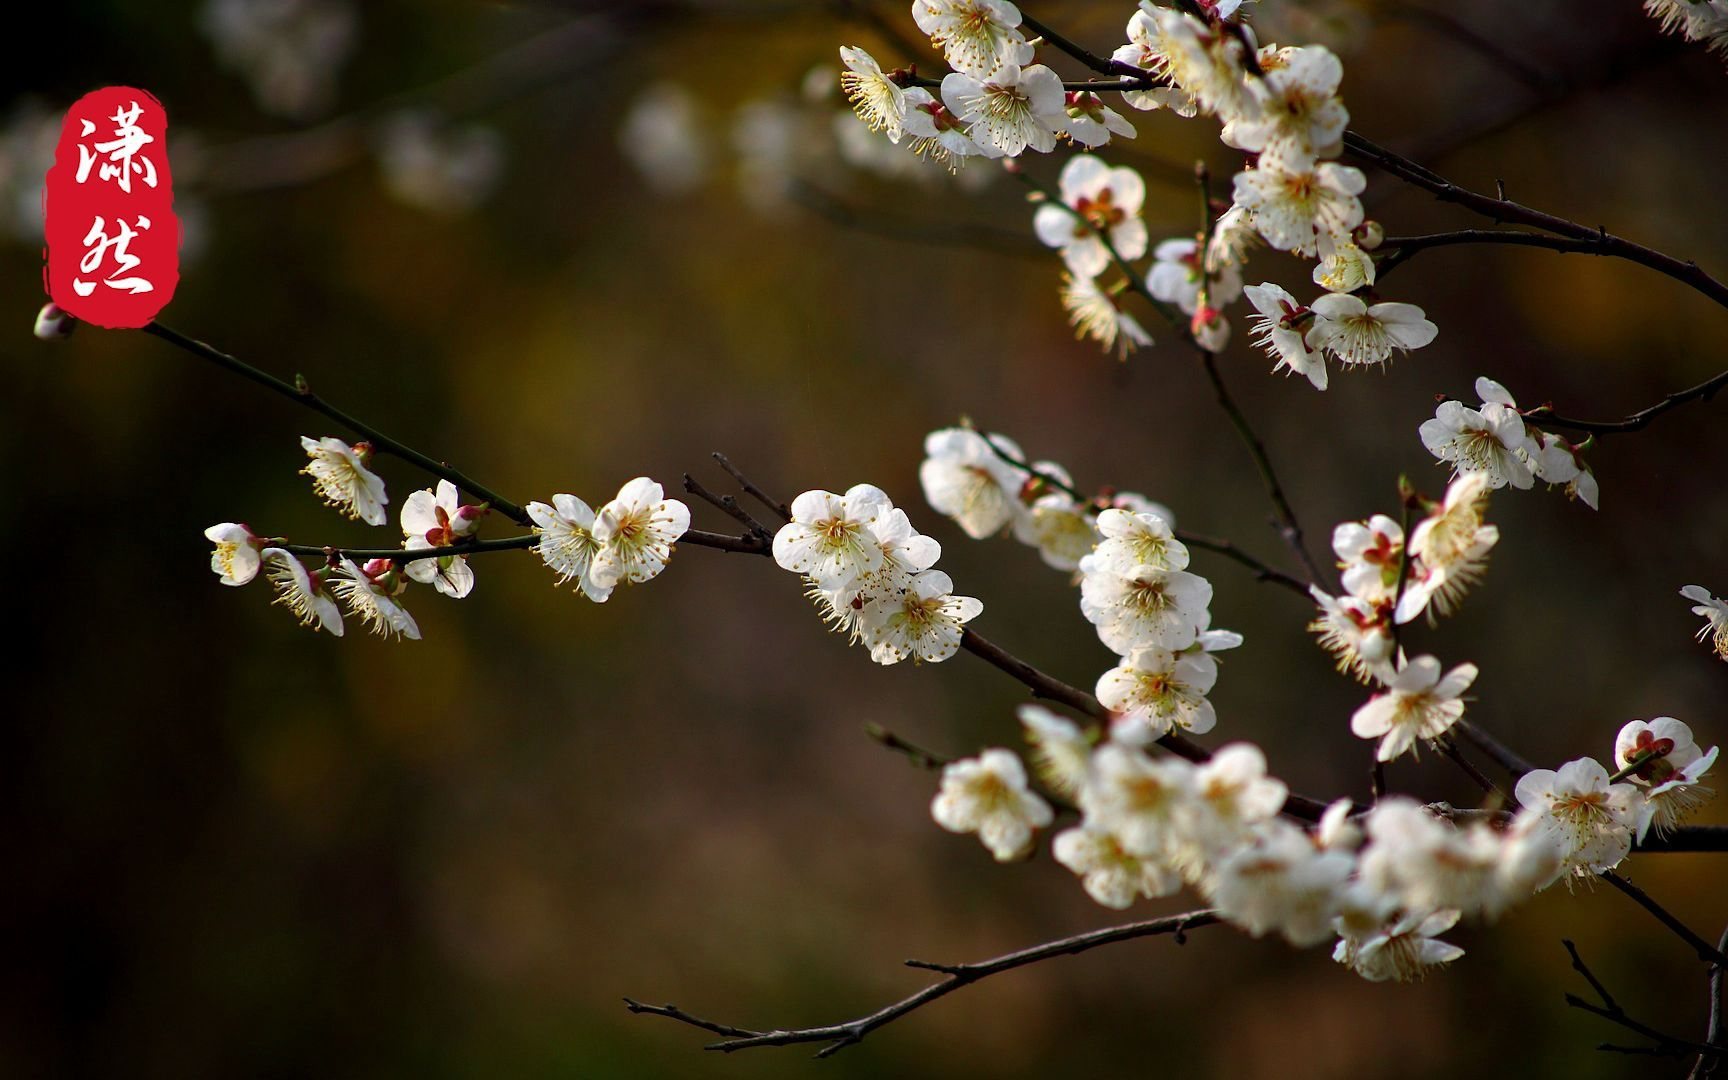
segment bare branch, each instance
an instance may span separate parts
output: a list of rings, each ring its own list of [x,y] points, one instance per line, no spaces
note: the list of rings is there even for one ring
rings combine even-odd
[[[1599,1045],[1597,1049],[1623,1053],[1654,1054],[1665,1056],[1680,1057],[1689,1052],[1711,1057],[1719,1057],[1724,1052],[1718,1047],[1696,1043],[1667,1034],[1631,1018],[1613,998],[1607,989],[1584,962],[1572,941],[1563,939],[1562,943],[1571,957],[1573,968],[1587,980],[1601,1001],[1600,1005],[1591,1003],[1568,992],[1564,996],[1567,1005],[1606,1019],[1655,1042],[1658,1046],[1651,1048],[1629,1048],[1606,1044]]]
[[[987,960],[965,964],[946,964],[908,959],[907,966],[944,973],[947,978],[865,1016],[835,1024],[804,1028],[755,1031],[702,1019],[672,1005],[650,1006],[625,998],[629,1011],[660,1016],[728,1037],[710,1045],[706,1048],[726,1052],[758,1047],[826,1043],[816,1056],[822,1059],[863,1040],[870,1033],[953,992],[990,976],[1050,959],[1082,953],[1104,945],[1151,936],[1170,935],[1182,944],[1188,931],[1221,922],[1216,913],[1208,909],[1111,927],[1068,937]]]
[[[1648,911],[1659,921],[1695,951],[1699,959],[1718,966],[1728,965],[1728,956],[1686,926],[1639,887],[1610,870],[1602,873],[1601,877]]]

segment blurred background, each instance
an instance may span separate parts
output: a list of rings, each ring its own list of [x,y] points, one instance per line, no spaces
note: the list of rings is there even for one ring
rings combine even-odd
[[[1155,346],[1121,363],[1072,338],[1056,296],[1059,260],[1035,246],[1022,190],[976,166],[955,182],[885,155],[834,96],[839,43],[936,70],[879,30],[917,41],[903,2],[74,2],[33,6],[0,74],[0,279],[10,300],[0,427],[10,564],[22,574],[0,769],[6,957],[0,978],[0,1073],[9,1076],[423,1076],[1118,1075],[1247,1076],[1666,1075],[1685,1066],[1595,1052],[1626,1033],[1563,1005],[1569,936],[1632,1014],[1689,1039],[1704,1031],[1704,972],[1686,949],[1616,891],[1557,889],[1458,939],[1469,956],[1419,986],[1370,986],[1316,951],[1219,931],[1120,945],[989,980],[896,1024],[818,1068],[801,1048],[708,1056],[702,1033],[622,1009],[623,994],[758,1028],[859,1016],[924,984],[902,959],[971,960],[1106,924],[1196,906],[1187,896],[1108,913],[1046,854],[1008,868],[928,819],[936,780],[863,736],[873,722],[945,754],[1016,743],[1017,685],[974,659],[884,669],[825,633],[794,582],[762,561],[687,547],[654,583],[591,606],[524,555],[485,557],[469,600],[410,593],[423,642],[309,634],[271,606],[264,585],[228,591],[211,579],[202,528],[229,519],[305,543],[392,544],[395,505],[428,478],[385,458],[393,525],[378,532],[336,518],[310,497],[296,437],[344,433],[149,336],[89,329],[53,346],[27,332],[41,298],[39,188],[64,109],[97,85],[137,84],[165,102],[186,244],[178,293],[162,320],[320,393],[522,502],[569,490],[597,504],[633,475],[724,483],[707,454],[721,449],[774,493],[877,482],[945,547],[942,567],[986,606],[979,631],[1064,679],[1088,687],[1110,663],[1062,576],[1011,540],[973,543],[923,505],[915,477],[924,433],[967,416],[1070,468],[1081,485],[1135,488],[1173,507],[1181,523],[1287,565],[1253,469],[1182,348]],[[1662,36],[1631,0],[1404,5],[1265,2],[1261,38],[1338,49],[1354,127],[1458,179],[1728,270],[1716,159],[1728,141],[1721,60]],[[1503,538],[1486,584],[1440,628],[1412,627],[1415,647],[1482,667],[1472,716],[1539,764],[1609,754],[1626,719],[1678,715],[1706,746],[1728,739],[1728,669],[1697,643],[1682,584],[1728,592],[1724,404],[1688,407],[1594,450],[1601,513],[1542,489],[1494,499]],[[1238,341],[1222,365],[1271,449],[1318,551],[1336,521],[1395,510],[1399,472],[1438,492],[1445,478],[1415,436],[1439,394],[1467,399],[1478,374],[1575,416],[1619,417],[1721,370],[1726,314],[1675,282],[1630,264],[1522,248],[1445,248],[1413,260],[1383,291],[1422,305],[1442,329],[1435,345],[1317,393]],[[1366,795],[1369,752],[1346,726],[1364,691],[1336,676],[1306,630],[1308,605],[1200,552],[1218,625],[1246,633],[1215,690],[1221,740],[1254,739],[1298,791]],[[1234,171],[1213,124],[1133,112],[1140,137],[1104,153],[1145,173],[1153,239],[1194,231],[1193,161]],[[1712,940],[1728,914],[1721,857],[1658,854],[1627,864],[1632,877]],[[1371,173],[1368,204],[1393,236],[1483,224]],[[1100,52],[1120,44],[1131,4],[1052,2],[1034,12]],[[1428,760],[1390,770],[1394,789],[1470,804],[1468,782]],[[1248,273],[1305,291],[1305,266],[1263,253]],[[731,523],[694,499],[698,528]],[[1027,166],[1053,181],[1057,156]]]

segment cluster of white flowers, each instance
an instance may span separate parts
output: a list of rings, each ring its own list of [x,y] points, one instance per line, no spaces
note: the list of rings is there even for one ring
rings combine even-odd
[[[1332,538],[1345,592],[1335,597],[1310,587],[1321,613],[1311,626],[1342,670],[1364,682],[1380,681],[1397,700],[1383,701],[1365,717],[1358,712],[1358,734],[1370,738],[1367,729],[1381,727],[1389,707],[1411,730],[1430,740],[1457,720],[1463,709],[1455,700],[1474,678],[1475,667],[1464,664],[1442,680],[1427,657],[1409,663],[1394,654],[1394,626],[1410,622],[1422,613],[1449,614],[1485,572],[1488,555],[1498,541],[1498,528],[1484,522],[1489,482],[1480,472],[1465,472],[1452,482],[1441,502],[1426,502],[1427,513],[1406,538],[1399,523],[1384,515],[1337,525]],[[1383,760],[1414,743],[1389,729],[1375,732],[1389,737],[1382,745]],[[1446,714],[1452,718],[1437,730],[1431,730]],[[1415,693],[1409,700],[1397,695]]]
[[[376,154],[381,175],[387,189],[403,203],[439,214],[456,214],[476,207],[494,190],[503,172],[504,152],[503,138],[496,129],[480,124],[456,125],[429,109],[405,109],[390,114],[379,120],[376,138]]]
[[[1668,716],[1647,721],[1637,720],[1624,725],[1615,740],[1614,760],[1619,771],[1611,775],[1607,768],[1591,757],[1579,758],[1555,770],[1533,770],[1519,778],[1515,794],[1523,808],[1539,813],[1541,825],[1557,842],[1564,868],[1575,876],[1590,877],[1616,867],[1651,830],[1662,836],[1713,794],[1699,783],[1718,757],[1717,746],[1701,752],[1688,725]]]
[[[1728,0],[1644,0],[1644,10],[1660,22],[1665,32],[1679,32],[1687,41],[1704,43],[1711,48],[1728,55]]]
[[[1462,401],[1446,400],[1439,405],[1435,418],[1424,422],[1419,429],[1422,443],[1438,460],[1451,465],[1455,476],[1468,472],[1484,474],[1491,488],[1530,489],[1538,479],[1552,486],[1563,486],[1567,494],[1596,510],[1600,492],[1594,475],[1582,457],[1590,442],[1576,445],[1558,435],[1544,431],[1527,421],[1510,393],[1499,383],[1481,376],[1474,385],[1482,403],[1478,408],[1469,408]]]
[[[1031,853],[1036,832],[1054,822],[1051,797],[1075,802],[1082,820],[1053,836],[1052,852],[1097,903],[1117,910],[1191,886],[1228,921],[1255,936],[1277,934],[1299,948],[1335,941],[1334,958],[1369,980],[1411,980],[1462,955],[1462,949],[1435,939],[1465,915],[1488,920],[1559,878],[1568,850],[1544,807],[1529,807],[1514,816],[1456,825],[1412,800],[1392,797],[1359,814],[1347,799],[1334,803],[1312,828],[1280,816],[1289,795],[1285,784],[1268,774],[1264,754],[1249,743],[1228,744],[1199,765],[1109,737],[1097,746],[1087,731],[1040,705],[1025,705],[1020,716],[1049,796],[1039,793],[1019,757],[1002,747],[946,766],[931,812],[937,823],[950,831],[975,833],[998,861],[1020,859]],[[1699,767],[1686,773],[1693,792]]]
[[[665,568],[676,543],[690,527],[690,511],[683,502],[665,497],[662,486],[648,477],[636,477],[622,486],[615,498],[595,511],[578,496],[556,493],[551,504],[532,502],[525,507],[540,537],[536,550],[546,565],[558,574],[559,584],[575,580],[577,589],[592,602],[605,603],[617,586],[639,584],[658,576]]]
[[[471,594],[476,580],[467,554],[458,552],[417,559],[375,557],[362,563],[339,552],[316,566],[304,564],[277,539],[260,538],[246,525],[230,522],[211,526],[204,534],[215,546],[210,566],[225,586],[247,585],[262,569],[276,590],[277,598],[303,625],[341,636],[345,630],[338,601],[377,635],[420,638],[419,627],[400,601],[410,581],[430,585],[441,594],[458,600]],[[556,494],[551,505],[534,501],[525,507],[539,537],[534,549],[563,582],[576,579],[584,596],[603,603],[618,585],[645,582],[660,574],[691,521],[687,505],[665,497],[661,484],[640,476],[624,485],[597,513],[574,495]],[[310,462],[301,472],[311,477],[319,497],[346,516],[378,527],[386,523],[388,501],[383,480],[369,468],[374,449],[366,443],[350,445],[335,437],[301,439]],[[472,541],[491,507],[463,502],[456,484],[442,478],[434,488],[412,492],[402,506],[399,520],[405,552],[442,550]]]
[[[945,661],[958,650],[967,624],[982,612],[982,604],[974,598],[954,595],[951,577],[933,568],[942,551],[938,542],[915,531],[904,511],[894,507],[885,492],[870,484],[859,484],[840,494],[822,490],[805,491],[791,503],[791,519],[773,537],[772,552],[777,565],[804,577],[808,596],[817,603],[832,630],[849,635],[849,643],[865,642],[874,661],[888,666],[910,658],[915,663]]]

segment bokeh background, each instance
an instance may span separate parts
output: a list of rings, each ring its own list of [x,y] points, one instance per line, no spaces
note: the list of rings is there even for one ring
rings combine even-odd
[[[624,994],[751,1026],[804,1025],[858,1016],[923,984],[902,958],[972,959],[1113,922],[1047,854],[1008,868],[928,820],[934,778],[865,738],[869,722],[949,754],[1016,739],[1017,686],[974,659],[883,669],[824,633],[793,581],[758,560],[687,548],[660,579],[596,607],[563,590],[528,556],[491,556],[466,602],[412,594],[421,643],[307,634],[270,606],[264,587],[221,589],[206,569],[205,525],[232,519],[306,543],[391,541],[322,510],[306,488],[296,436],[339,433],[317,418],[138,333],[89,330],[54,346],[29,337],[40,295],[39,190],[44,139],[70,101],[99,84],[139,84],[166,103],[189,248],[168,324],[287,375],[522,501],[566,490],[600,501],[633,475],[723,481],[706,456],[719,448],[777,493],[878,482],[946,547],[942,566],[986,607],[979,630],[1058,675],[1087,687],[1109,663],[1063,578],[1010,540],[974,544],[924,506],[915,480],[923,433],[966,416],[1070,467],[1081,484],[1136,488],[1174,507],[1181,523],[1285,562],[1249,461],[1181,348],[1150,348],[1122,364],[1071,338],[1056,298],[1058,260],[1034,246],[1021,189],[976,169],[958,184],[898,171],[835,114],[835,46],[851,41],[903,62],[877,18],[915,39],[903,2],[289,3],[276,27],[242,3],[75,2],[34,6],[0,69],[7,330],[0,435],[13,634],[0,761],[6,955],[0,969],[0,1073],[10,1076],[1084,1076],[1665,1075],[1684,1066],[1595,1052],[1624,1033],[1563,1005],[1569,936],[1633,1014],[1690,1038],[1704,1030],[1704,973],[1683,946],[1613,890],[1552,890],[1490,928],[1460,931],[1468,957],[1420,986],[1373,986],[1314,952],[1217,931],[1118,946],[990,980],[899,1023],[818,1068],[802,1049],[706,1056],[701,1033],[623,1011]],[[1459,179],[1728,269],[1718,167],[1728,139],[1721,60],[1663,38],[1631,1],[1314,5],[1265,0],[1264,38],[1329,42],[1346,57],[1345,97],[1359,129]],[[1472,715],[1539,763],[1610,754],[1614,731],[1631,717],[1681,716],[1707,746],[1728,737],[1728,669],[1696,643],[1681,584],[1728,590],[1721,404],[1689,407],[1595,450],[1601,513],[1541,490],[1494,500],[1503,539],[1486,585],[1417,647],[1483,667]],[[1386,285],[1441,325],[1435,345],[1318,394],[1239,344],[1225,372],[1270,445],[1316,546],[1336,521],[1394,509],[1400,472],[1437,491],[1445,479],[1414,434],[1439,394],[1467,398],[1478,374],[1576,415],[1618,417],[1721,369],[1724,313],[1676,283],[1629,264],[1525,249],[1457,248],[1423,254]],[[1369,751],[1346,728],[1363,691],[1336,676],[1305,630],[1307,605],[1201,553],[1218,624],[1247,634],[1218,683],[1219,739],[1252,738],[1299,791],[1364,794]],[[1145,171],[1154,237],[1193,231],[1193,161],[1233,169],[1210,124],[1135,113],[1141,137],[1106,154]],[[1719,856],[1635,858],[1628,872],[1712,939],[1728,914]],[[1367,199],[1391,235],[1481,224],[1374,175]],[[1058,2],[1035,11],[1100,51],[1119,43],[1130,4]],[[1468,783],[1428,761],[1391,770],[1395,789],[1468,803]],[[1297,262],[1263,254],[1248,278],[1302,283]],[[426,478],[384,460],[394,504]],[[1128,917],[1191,906],[1173,897]]]

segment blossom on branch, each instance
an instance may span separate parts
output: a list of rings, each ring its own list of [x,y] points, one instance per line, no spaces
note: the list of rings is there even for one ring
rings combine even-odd
[[[1701,641],[1708,640],[1719,657],[1728,661],[1728,602],[1716,597],[1701,585],[1687,585],[1680,590],[1681,596],[1696,603],[1691,612],[1705,618],[1705,625],[1698,631],[1697,638]]]
[[[1557,842],[1565,870],[1576,876],[1593,876],[1614,867],[1630,853],[1641,797],[1634,784],[1610,782],[1610,772],[1593,758],[1584,757],[1564,764],[1559,770],[1536,769],[1522,775],[1514,791],[1520,804],[1539,813],[1544,827]]]
[[[690,528],[689,508],[681,501],[665,498],[662,485],[646,477],[638,477],[626,483],[615,498],[603,506],[595,515],[592,537],[599,546],[593,557],[590,572],[598,584],[609,587],[622,583],[637,584],[651,580],[664,569],[675,543]]]
[[[222,585],[241,586],[250,582],[260,570],[263,543],[246,525],[226,521],[205,529],[205,537],[215,545],[211,558],[211,570],[218,575]]]
[[[1016,67],[1029,63],[1035,52],[1020,30],[1021,15],[1017,7],[1006,0],[912,0],[912,17],[919,29],[930,37],[931,43],[942,50],[951,68],[979,79],[995,76],[1004,67]]]
[[[457,487],[448,480],[440,480],[435,490],[425,489],[412,493],[404,502],[399,516],[407,550],[416,550],[449,546],[473,535],[488,510],[483,506],[462,504]],[[467,597],[474,585],[474,575],[465,555],[447,555],[436,558],[409,562],[403,568],[410,578],[423,584],[432,584],[440,593],[453,598]]]
[[[941,97],[948,108],[967,126],[967,134],[979,144],[992,146],[1002,154],[1014,158],[1028,147],[1046,154],[1055,148],[1057,133],[1066,129],[1065,93],[1058,75],[1044,64],[1024,68],[1008,63],[984,79],[959,71],[948,73],[941,85]]]
[[[609,599],[613,585],[601,582],[594,574],[594,558],[601,545],[594,537],[595,514],[587,503],[573,495],[556,494],[551,505],[531,501],[525,508],[540,535],[536,550],[546,565],[558,574],[558,585],[575,579],[580,590],[591,601],[602,603]]]
[[[908,105],[904,90],[884,73],[875,59],[864,49],[843,45],[838,52],[847,70],[840,75],[840,84],[859,119],[865,122],[872,132],[883,131],[892,142],[900,142],[908,110]]]
[[[1019,757],[1004,748],[986,749],[980,756],[953,762],[943,769],[940,791],[931,805],[932,818],[943,828],[956,833],[974,833],[998,861],[1007,862],[1023,857],[1031,850],[1034,829],[1048,826],[1055,818],[1049,804],[1028,788],[1026,771]]]
[[[1137,259],[1146,253],[1149,235],[1140,216],[1145,186],[1139,174],[1129,167],[1110,167],[1093,155],[1071,157],[1059,175],[1060,206],[1046,202],[1034,214],[1034,230],[1042,243],[1060,249],[1067,266],[1078,277],[1095,277],[1111,265],[1111,251],[1124,260]]]
[[[387,502],[384,482],[368,468],[373,452],[371,444],[364,442],[351,446],[334,436],[316,440],[303,436],[300,443],[311,460],[300,472],[312,478],[316,491],[326,504],[346,514],[349,518],[362,520],[371,525],[384,525],[387,519],[384,507]]]
[[[1430,344],[1437,335],[1437,327],[1426,318],[1421,308],[1409,303],[1376,303],[1371,306],[1355,295],[1329,292],[1310,305],[1316,319],[1304,338],[1309,348],[1328,351],[1343,364],[1353,366],[1384,364],[1396,350],[1408,351]]]
[[[341,614],[329,585],[330,571],[326,568],[309,569],[295,556],[282,548],[267,548],[262,554],[263,568],[276,593],[275,603],[283,605],[294,615],[301,626],[325,630],[338,638],[344,635],[344,626]]]
[[[1716,760],[1719,747],[1701,752],[1688,725],[1672,717],[1658,717],[1649,721],[1635,720],[1624,726],[1616,737],[1615,762],[1620,770],[1633,769],[1626,778],[1645,790],[1635,829],[1640,843],[1653,826],[1658,836],[1667,834],[1714,793],[1699,783]]]
[[[1420,656],[1407,662],[1402,656],[1390,677],[1381,676],[1386,689],[1357,710],[1351,720],[1352,733],[1363,739],[1380,738],[1376,754],[1377,761],[1390,761],[1415,748],[1418,740],[1436,741],[1461,719],[1466,708],[1460,696],[1470,687],[1479,671],[1474,664],[1464,663],[1443,674],[1440,662],[1432,656]]]
[[[925,498],[932,508],[955,521],[968,536],[978,540],[1001,531],[1023,510],[1017,496],[1024,476],[995,452],[982,434],[967,428],[949,428],[930,433],[923,444],[926,457],[920,466],[919,475]],[[992,435],[997,445],[1017,459],[1025,460],[1017,445],[1004,436]]]
[[[420,631],[415,621],[398,600],[407,587],[408,579],[394,563],[384,559],[371,560],[363,566],[344,556],[340,562],[337,576],[329,584],[329,589],[367,629],[380,636],[406,637],[413,640],[421,639]]]
[[[917,662],[940,662],[954,655],[958,649],[967,623],[982,613],[982,603],[975,598],[952,595],[953,582],[945,572],[932,569],[913,575],[903,590],[868,602],[862,610],[860,624],[873,661],[886,665],[909,659]]]

